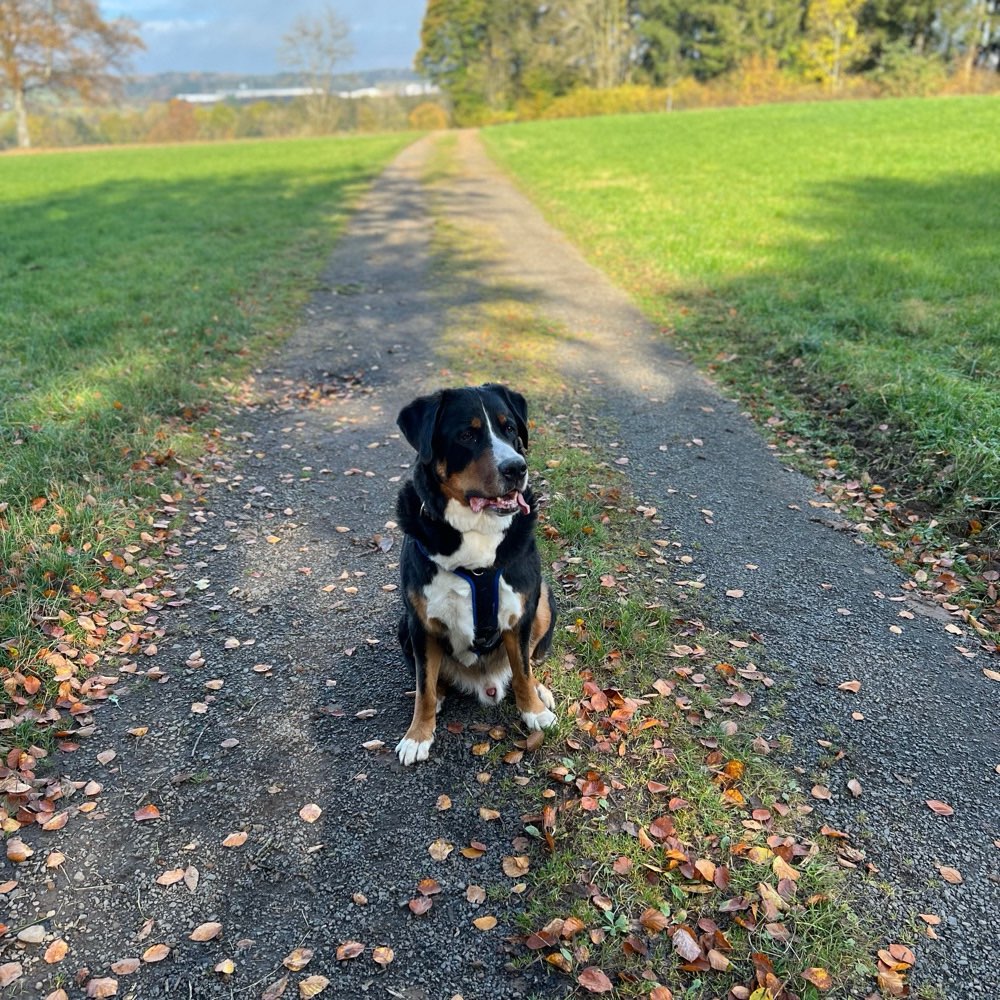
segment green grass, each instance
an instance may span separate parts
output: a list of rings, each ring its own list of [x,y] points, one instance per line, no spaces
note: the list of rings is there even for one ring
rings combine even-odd
[[[205,419],[239,375],[286,331],[315,281],[351,204],[364,186],[412,136],[395,134],[360,138],[126,149],[0,158],[0,513],[0,676],[5,681],[0,704],[17,695],[22,715],[56,694],[51,667],[39,659],[58,641],[99,651],[106,621],[85,638],[73,618],[100,605],[100,586],[136,585],[162,555],[168,532],[153,525],[150,509],[164,490],[179,497],[192,471],[177,463],[203,453]]]
[[[903,499],[928,504],[961,531],[973,517],[1000,531],[1000,265],[996,234],[1000,228],[1000,101],[993,97],[793,105],[521,124],[487,129],[483,136],[491,152],[593,260],[633,294],[641,306],[723,379],[767,404],[764,415],[778,412],[792,428],[898,490]]]

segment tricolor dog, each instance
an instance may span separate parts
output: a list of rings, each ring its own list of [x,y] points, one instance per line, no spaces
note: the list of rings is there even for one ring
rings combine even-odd
[[[447,684],[476,696],[485,705],[498,705],[511,685],[521,717],[530,730],[550,727],[556,720],[551,692],[533,677],[532,664],[545,656],[550,646],[555,620],[555,603],[542,574],[534,536],[536,514],[524,454],[528,444],[527,405],[522,395],[496,383],[477,387],[448,389],[414,400],[399,413],[397,424],[418,455],[414,476],[400,491],[396,517],[405,536],[399,561],[405,610],[398,629],[401,647],[416,676],[416,697],[412,723],[395,750],[404,766],[427,759],[434,737],[436,717]]]

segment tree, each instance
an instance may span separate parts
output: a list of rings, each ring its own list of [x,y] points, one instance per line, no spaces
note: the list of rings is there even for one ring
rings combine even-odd
[[[132,51],[145,47],[128,19],[102,20],[95,0],[0,0],[0,90],[10,93],[15,114],[18,145],[27,148],[31,143],[27,114],[27,99],[33,91],[47,91],[62,100],[75,94],[85,101],[102,103],[117,93],[119,80],[116,74],[124,70]]]
[[[560,59],[572,72],[574,82],[598,89],[608,89],[625,83],[630,75],[634,42],[628,0],[562,0],[547,6],[546,19],[556,39],[556,47]]]
[[[335,70],[339,64],[353,55],[353,47],[349,40],[349,26],[340,18],[332,7],[327,6],[314,16],[300,15],[282,39],[279,55],[281,61],[302,75],[304,83],[313,90],[306,100],[309,116],[314,128],[319,131],[333,129],[338,111],[338,99],[333,90]]]
[[[863,55],[869,45],[859,31],[858,16],[865,0],[811,0],[808,8],[805,25],[806,35],[803,45],[802,55],[808,69],[833,91],[839,91],[846,68]]]

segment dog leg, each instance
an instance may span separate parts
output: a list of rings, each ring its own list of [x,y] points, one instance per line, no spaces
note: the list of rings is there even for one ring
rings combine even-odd
[[[530,729],[537,730],[548,728],[557,722],[557,717],[552,710],[554,703],[550,692],[534,678],[528,654],[528,636],[522,638],[512,631],[508,631],[503,634],[503,642],[511,665],[513,686],[516,705],[526,726]]]
[[[395,749],[401,763],[407,766],[427,759],[433,742],[438,702],[438,680],[442,657],[442,651],[436,639],[431,636],[425,636],[422,657],[414,644],[417,686],[413,717],[410,727]]]

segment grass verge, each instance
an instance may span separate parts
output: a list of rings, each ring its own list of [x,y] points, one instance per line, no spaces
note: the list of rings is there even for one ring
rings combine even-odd
[[[769,431],[777,432],[791,458],[802,452],[821,460],[827,492],[854,508],[860,490],[890,531],[878,533],[895,558],[907,566],[925,568],[931,588],[954,601],[953,572],[960,569],[972,598],[984,605],[991,629],[1000,629],[996,548],[1000,540],[1000,317],[996,291],[1000,278],[993,235],[1000,220],[1000,156],[990,138],[1000,126],[1000,101],[962,98],[781,106],[528,124],[488,129],[483,137],[490,150],[568,234],[719,380],[736,388]]]
[[[8,806],[0,818],[8,833],[22,823],[58,821],[56,789],[36,778],[36,768],[58,738],[63,749],[76,749],[75,737],[87,728],[87,702],[109,696],[114,679],[100,673],[108,657],[152,657],[159,634],[155,610],[172,598],[159,567],[178,555],[170,531],[180,500],[196,492],[197,476],[189,462],[214,447],[209,419],[232,383],[287,330],[323,265],[334,238],[358,193],[412,136],[395,136],[118,150],[32,156],[0,161],[0,415],[0,741],[7,766],[0,775]]]
[[[811,833],[805,819],[810,810],[793,776],[748,709],[773,682],[752,660],[753,641],[712,631],[698,618],[697,599],[671,585],[670,576],[685,564],[675,541],[656,537],[656,512],[631,498],[627,482],[597,445],[585,395],[562,384],[556,363],[561,332],[500,286],[488,301],[455,312],[440,349],[455,382],[508,381],[537,402],[530,429],[536,489],[544,498],[539,519],[544,561],[561,607],[555,650],[544,678],[556,694],[562,719],[535,757],[535,782],[519,794],[538,804],[524,819],[527,838],[515,838],[509,876],[530,880],[520,963],[544,963],[586,991],[661,1000],[723,996],[775,1000],[843,996],[873,966],[860,957],[871,950],[852,908],[837,857],[853,865],[859,859],[838,831]],[[482,288],[488,269],[484,235],[457,229],[439,216],[435,235],[442,287],[473,269]],[[447,144],[433,166],[433,178],[446,178]]]

